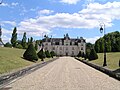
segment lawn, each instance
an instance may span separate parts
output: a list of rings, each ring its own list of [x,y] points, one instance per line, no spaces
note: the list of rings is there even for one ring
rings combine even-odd
[[[33,64],[33,62],[28,61],[21,58],[24,52],[24,50],[22,49],[10,48],[0,47],[0,74],[7,72],[10,72],[12,70],[24,67],[25,66]]]
[[[112,69],[110,70],[114,70],[120,68],[119,66],[120,52],[110,52],[112,53],[107,53],[107,68]],[[97,60],[89,61],[89,62],[97,64],[101,66],[103,66],[103,60],[104,56],[103,53],[98,53],[98,59]]]
[[[35,64],[34,62],[31,62],[23,59],[22,57],[25,50],[21,49],[12,48],[0,47],[0,74],[6,73],[12,71],[17,70],[30,65]],[[41,62],[40,58],[37,62],[37,63]],[[45,61],[48,61],[50,59],[46,58]]]

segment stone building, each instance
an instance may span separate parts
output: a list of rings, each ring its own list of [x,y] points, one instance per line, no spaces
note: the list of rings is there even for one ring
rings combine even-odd
[[[83,37],[77,38],[70,38],[68,34],[64,35],[64,38],[50,38],[47,36],[46,35],[42,41],[43,41],[43,46],[44,50],[54,51],[58,56],[77,56],[79,52],[80,51],[86,53],[86,43],[85,39],[81,38]]]

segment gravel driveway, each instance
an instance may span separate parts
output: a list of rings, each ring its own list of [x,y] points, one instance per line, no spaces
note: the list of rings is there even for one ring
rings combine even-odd
[[[23,77],[19,79],[17,79],[13,82],[5,87],[3,90],[120,90],[120,81],[118,81],[108,76],[103,73],[96,70],[78,61],[71,57],[60,57],[59,59],[39,69],[28,75],[26,75]]]

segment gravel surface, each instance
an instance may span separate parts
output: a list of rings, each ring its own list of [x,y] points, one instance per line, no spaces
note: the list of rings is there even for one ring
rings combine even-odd
[[[98,71],[80,62],[71,57],[60,57],[59,59],[37,70],[30,74],[26,75],[23,77],[19,79],[13,80],[15,81],[5,87],[1,90],[120,90],[120,81],[118,81],[101,72]]]

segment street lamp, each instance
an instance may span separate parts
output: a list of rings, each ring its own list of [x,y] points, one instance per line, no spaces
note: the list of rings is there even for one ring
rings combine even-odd
[[[106,41],[104,36],[104,61],[103,66],[107,66],[106,57]],[[105,26],[105,25],[106,24],[102,23],[100,25],[100,31],[102,34],[103,32],[105,37]]]

